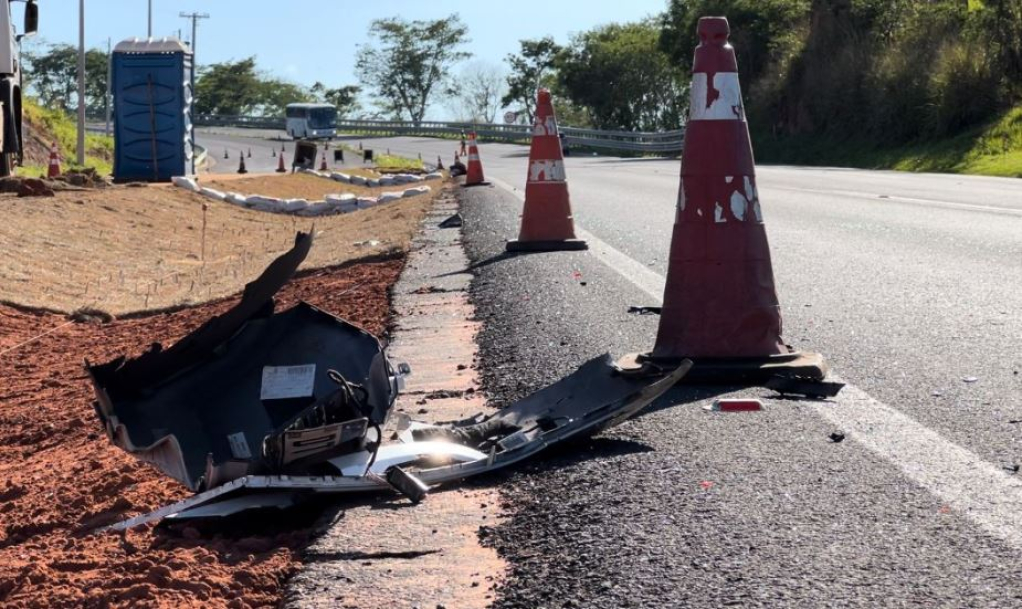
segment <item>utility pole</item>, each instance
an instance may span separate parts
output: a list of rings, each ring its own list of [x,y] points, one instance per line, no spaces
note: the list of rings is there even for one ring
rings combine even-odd
[[[209,19],[210,15],[207,13],[202,13],[194,12],[190,13],[180,12],[179,15],[181,18],[190,19],[192,23],[192,28],[190,45],[193,58],[193,74],[196,63],[195,61],[196,47],[197,23],[199,19]]]
[[[147,38],[151,39],[153,35],[152,7],[152,0],[148,0],[148,33]]]
[[[107,66],[106,91],[104,101],[105,123],[105,135],[110,136],[111,120],[111,116],[112,62],[112,39],[108,37],[107,45],[108,49],[107,58]]]
[[[85,0],[79,0],[79,40],[77,93],[78,97],[77,152],[77,162],[78,166],[84,166],[85,162],[85,67]]]
[[[202,13],[194,12],[190,13],[180,12],[179,17],[192,20],[192,29],[190,43],[190,48],[192,56],[191,75],[191,83],[192,111],[194,111],[196,93],[195,89],[197,68],[196,57],[196,50],[197,24],[199,19],[210,19],[209,13]],[[192,172],[195,172],[194,158],[195,142],[194,131],[191,135],[192,143],[192,155],[193,161]]]

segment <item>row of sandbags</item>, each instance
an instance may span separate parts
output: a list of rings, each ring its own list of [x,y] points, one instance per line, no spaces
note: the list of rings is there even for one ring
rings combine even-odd
[[[351,193],[337,194],[327,194],[322,201],[309,201],[305,199],[284,199],[259,195],[244,195],[234,192],[225,193],[215,189],[200,186],[192,177],[172,177],[172,183],[177,186],[215,200],[222,201],[250,209],[274,213],[284,213],[302,216],[319,216],[345,213],[368,208],[385,203],[430,192],[430,186],[419,186],[400,191],[383,193],[378,197],[358,197]]]
[[[443,174],[439,172],[433,172],[421,176],[410,174],[388,174],[382,175],[378,178],[368,178],[358,175],[351,175],[340,172],[325,172],[307,169],[302,169],[300,172],[334,180],[343,183],[347,183],[359,186],[370,187],[390,186],[434,180],[443,179]]]

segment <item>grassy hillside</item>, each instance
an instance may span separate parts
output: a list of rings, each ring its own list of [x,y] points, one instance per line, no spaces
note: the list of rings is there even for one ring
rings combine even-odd
[[[50,147],[55,141],[63,158],[62,168],[75,168],[77,132],[75,119],[59,110],[53,110],[41,107],[34,99],[26,98],[23,107],[26,155],[24,167],[19,168],[18,174],[38,176],[40,172],[45,172]],[[86,167],[93,167],[102,175],[112,174],[113,138],[92,133],[86,135]]]
[[[906,171],[958,173],[1010,177],[1022,177],[1022,107],[1017,107],[1001,115],[994,123],[972,129],[951,138],[890,148],[878,148],[874,142],[866,139],[830,139],[813,136],[774,137],[762,134],[752,135],[757,161],[770,164],[791,164],[825,166],[842,166],[873,169],[894,169]]]

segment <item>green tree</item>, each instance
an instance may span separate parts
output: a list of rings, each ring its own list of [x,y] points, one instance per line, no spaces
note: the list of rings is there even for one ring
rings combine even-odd
[[[258,105],[254,110],[256,114],[270,116],[284,116],[286,105],[294,103],[315,101],[315,97],[309,90],[297,84],[273,78],[259,77],[257,88]]]
[[[562,50],[550,36],[536,40],[520,40],[521,49],[518,54],[509,54],[506,59],[511,71],[507,78],[507,93],[501,98],[501,104],[506,107],[517,105],[520,112],[524,111],[530,124],[533,121],[537,89],[553,71],[555,59]]]
[[[684,95],[687,80],[660,46],[660,28],[653,20],[634,23],[608,25],[577,35],[556,60],[559,87],[573,103],[586,109],[593,124],[598,128],[652,131],[677,128],[681,125],[685,105]]]
[[[250,113],[265,100],[265,94],[260,77],[257,72],[254,56],[241,60],[211,64],[200,69],[196,85],[195,111],[200,114],[241,115]]]
[[[433,21],[406,21],[399,18],[379,19],[372,22],[369,29],[370,38],[379,40],[380,46],[362,45],[358,50],[356,66],[361,82],[372,89],[379,104],[383,110],[396,116],[406,115],[415,123],[421,122],[432,99],[437,94],[451,92],[446,86],[452,66],[472,55],[459,49],[468,42],[467,28],[456,14]]]
[[[26,63],[26,79],[30,88],[44,106],[60,109],[69,113],[77,111],[78,104],[77,93],[77,49],[73,46],[65,44],[49,45],[39,52],[25,52],[23,56]],[[103,111],[107,85],[107,70],[108,56],[105,51],[90,48],[86,53],[85,101],[87,112],[91,115],[98,115]]]
[[[328,88],[322,82],[317,82],[311,87],[310,92],[314,98],[323,103],[330,103],[337,107],[339,117],[344,117],[353,115],[359,112],[361,108],[359,101],[360,87],[353,85],[348,85],[335,88]]]

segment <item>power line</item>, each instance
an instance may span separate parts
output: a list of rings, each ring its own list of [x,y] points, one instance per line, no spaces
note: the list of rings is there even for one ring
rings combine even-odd
[[[209,19],[210,15],[206,13],[191,12],[193,13],[180,12],[179,15],[181,18],[190,19],[192,22],[192,29],[190,45],[193,57],[193,67],[195,64],[196,43],[197,25],[199,19]]]

